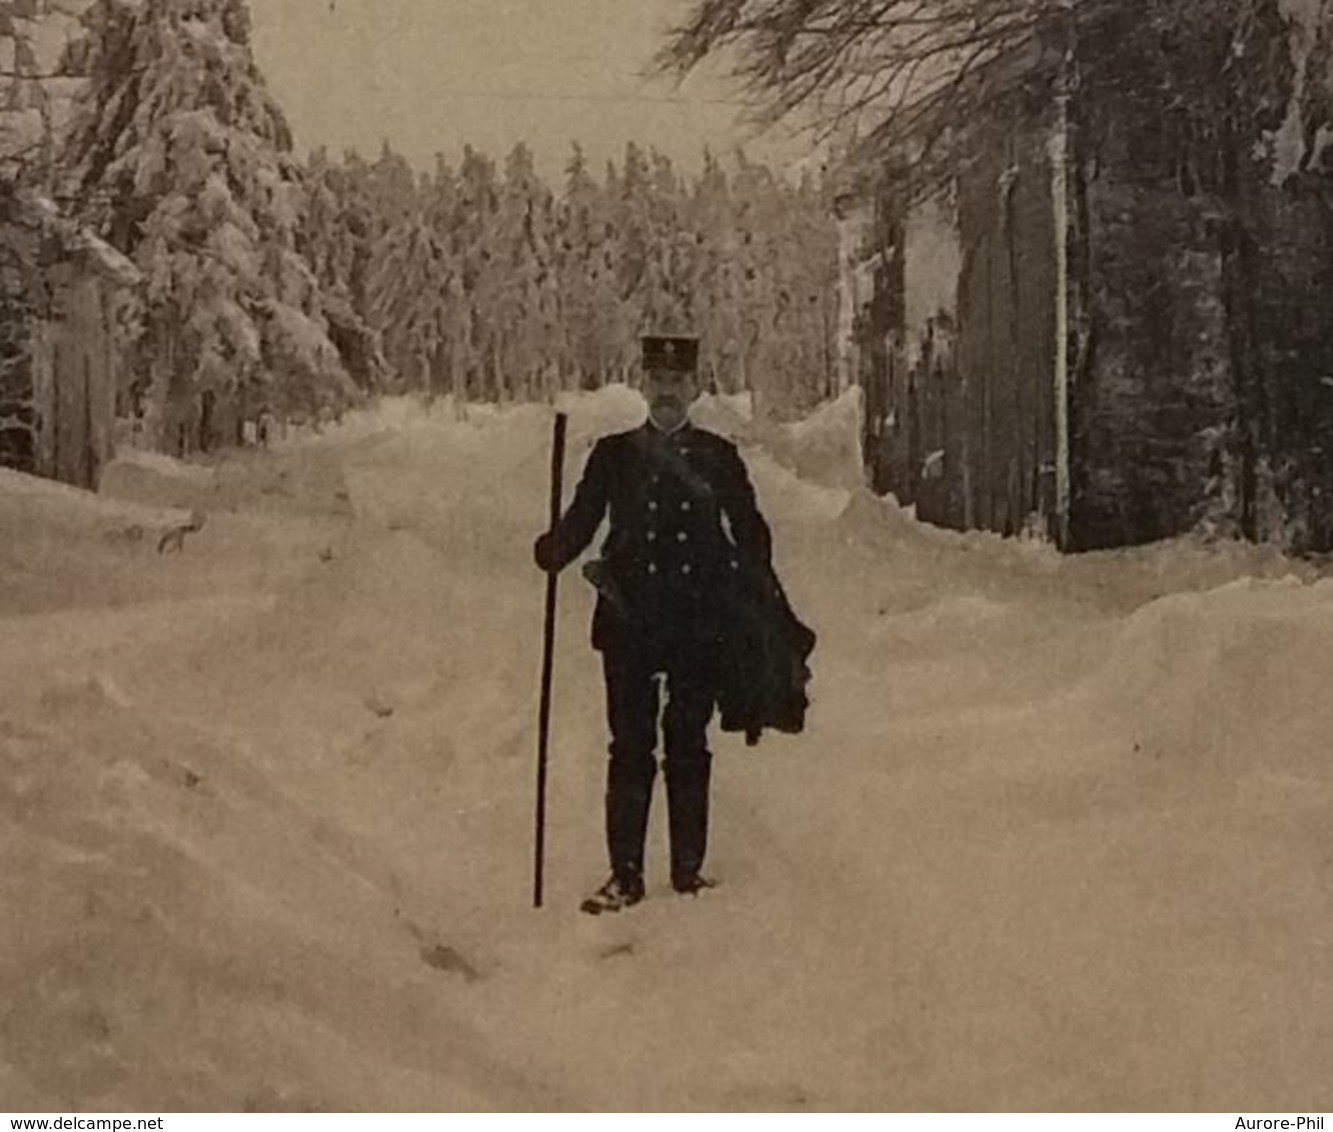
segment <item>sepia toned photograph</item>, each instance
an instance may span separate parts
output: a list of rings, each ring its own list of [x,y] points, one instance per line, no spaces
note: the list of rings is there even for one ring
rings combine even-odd
[[[0,0],[0,1109],[7,1128],[189,1128],[188,1114],[662,1113],[1223,1114],[1212,1127],[1322,1129],[1333,1085],[1333,0]]]

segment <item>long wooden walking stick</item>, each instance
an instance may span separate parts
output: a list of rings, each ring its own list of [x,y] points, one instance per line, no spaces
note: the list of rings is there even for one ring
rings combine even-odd
[[[544,873],[546,809],[546,795],[556,622],[558,571],[548,570],[547,575],[543,653],[538,735],[538,769],[537,773],[533,905],[537,909],[542,908]],[[567,415],[563,413],[556,413],[553,434],[549,531],[553,532],[559,522],[563,489],[562,485]]]

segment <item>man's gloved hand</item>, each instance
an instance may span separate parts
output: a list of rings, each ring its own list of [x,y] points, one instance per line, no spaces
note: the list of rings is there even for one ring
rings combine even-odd
[[[554,539],[549,531],[538,537],[535,542],[533,551],[535,564],[543,571],[550,572],[556,569]]]

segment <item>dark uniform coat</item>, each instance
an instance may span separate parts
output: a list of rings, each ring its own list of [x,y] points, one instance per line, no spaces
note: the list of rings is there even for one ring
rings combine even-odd
[[[806,660],[814,644],[814,634],[796,620],[771,568],[771,533],[757,506],[754,490],[739,452],[729,440],[688,423],[670,434],[649,425],[600,439],[591,452],[572,503],[553,532],[538,542],[538,557],[546,568],[561,569],[585,550],[608,513],[611,524],[598,561],[584,570],[599,591],[591,642],[601,651],[627,650],[666,661],[697,656],[716,673],[723,729],[745,731],[753,742],[763,727],[800,731],[805,707]]]
[[[595,648],[604,650],[622,645],[653,650],[689,650],[718,643],[723,625],[724,595],[734,575],[745,569],[767,569],[771,550],[770,530],[757,508],[754,491],[737,448],[725,438],[688,424],[669,434],[649,425],[600,439],[591,452],[572,503],[540,553],[550,567],[563,568],[589,545],[604,517],[609,514],[609,531],[591,579],[600,591],[591,634]]]

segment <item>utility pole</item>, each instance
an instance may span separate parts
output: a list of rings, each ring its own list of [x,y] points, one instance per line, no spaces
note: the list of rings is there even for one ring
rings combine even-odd
[[[1074,42],[1072,0],[1061,0],[1064,47],[1057,84],[1055,104],[1055,121],[1048,148],[1051,170],[1052,220],[1054,231],[1054,258],[1055,294],[1053,392],[1055,440],[1055,529],[1057,545],[1063,550],[1069,548],[1071,495],[1069,343],[1070,323],[1068,238],[1069,234],[1069,103],[1073,84]]]

